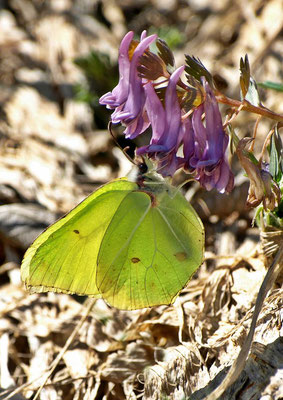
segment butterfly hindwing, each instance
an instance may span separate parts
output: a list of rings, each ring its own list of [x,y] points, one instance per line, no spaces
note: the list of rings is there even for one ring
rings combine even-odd
[[[168,185],[159,186],[156,193],[148,193],[142,190],[129,193],[120,204],[118,209],[107,229],[103,238],[98,256],[97,285],[102,297],[113,306],[124,309],[133,309],[147,307],[160,304],[170,304],[179,292],[183,288],[202,261],[204,236],[202,223],[193,209],[179,192],[172,197],[168,192]]]

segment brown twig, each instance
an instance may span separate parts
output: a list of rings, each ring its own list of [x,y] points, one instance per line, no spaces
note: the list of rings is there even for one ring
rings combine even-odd
[[[254,113],[280,122],[283,122],[283,115],[278,114],[268,109],[263,106],[258,107],[253,105],[246,100],[241,101],[229,98],[219,92],[216,93],[216,98],[218,102],[237,108],[239,108],[242,104],[242,110]]]

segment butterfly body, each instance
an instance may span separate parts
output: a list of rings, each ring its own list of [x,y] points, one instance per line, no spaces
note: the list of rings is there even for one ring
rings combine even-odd
[[[123,178],[115,180],[103,186],[93,193],[66,215],[52,225],[38,237],[27,251],[22,264],[22,278],[30,292],[40,292],[51,291],[91,296],[104,298],[110,305],[123,309],[135,309],[173,302],[175,298],[201,263],[203,258],[204,234],[202,222],[185,198],[157,174],[139,174],[135,182]]]

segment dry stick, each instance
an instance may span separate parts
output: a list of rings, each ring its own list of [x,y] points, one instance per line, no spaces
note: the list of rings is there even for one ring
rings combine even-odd
[[[239,354],[237,358],[232,365],[228,373],[218,388],[217,388],[210,394],[204,400],[217,400],[231,384],[235,382],[244,368],[246,360],[247,359],[252,342],[256,325],[257,319],[261,310],[265,297],[275,281],[281,268],[283,264],[283,246],[277,252],[272,264],[267,272],[265,277],[260,288],[256,301],[250,329],[247,337]]]
[[[22,392],[23,389],[29,386],[38,380],[41,379],[41,376],[36,378],[31,381],[27,382],[16,388],[16,389],[11,392],[11,388],[5,389],[5,391],[1,392],[1,400],[7,400],[11,398],[15,395],[21,392]],[[2,396],[7,395],[5,394],[9,394],[7,396],[3,398]]]
[[[51,365],[51,369],[43,374],[42,376],[37,378],[30,382],[28,382],[19,387],[12,392],[6,397],[2,400],[7,400],[14,396],[16,394],[22,391],[22,389],[28,386],[46,374],[44,381],[37,391],[37,392],[33,400],[37,399],[42,389],[46,383],[52,373],[55,369],[59,363],[63,355],[72,342],[85,321],[89,314],[96,300],[97,299],[91,299],[85,311],[85,313],[81,318],[78,324],[75,329],[66,342],[64,346],[59,353]]]
[[[88,316],[96,300],[95,299],[91,299],[88,306],[85,311],[85,313],[82,317],[80,321],[71,335],[68,339],[58,355],[52,364],[53,364],[51,368],[46,375],[46,377],[44,381],[38,390],[33,400],[36,400],[39,396],[40,393],[42,389],[53,372],[59,363],[62,358],[63,355],[74,339],[80,329]]]

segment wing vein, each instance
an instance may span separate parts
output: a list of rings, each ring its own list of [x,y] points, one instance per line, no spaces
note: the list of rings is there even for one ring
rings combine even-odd
[[[178,237],[176,233],[170,224],[166,217],[160,209],[158,209],[159,212],[164,220],[168,226],[173,235],[179,243],[184,250],[186,253],[187,251],[187,249],[180,239]],[[194,258],[194,255],[190,254],[190,255],[197,264],[198,262],[199,261]],[[181,215],[185,216],[182,214],[181,214]],[[186,219],[188,220],[187,217]]]
[[[167,289],[168,288],[164,288],[164,286],[160,280],[157,272],[153,265],[154,259],[158,250],[157,242],[156,238],[157,238],[154,221],[153,216],[153,212],[152,215],[152,225],[154,240],[154,252],[152,256],[152,258],[151,265],[147,268],[144,282],[146,295],[148,303],[149,304],[146,285],[146,280],[147,274],[150,268],[153,270],[161,288],[165,297],[165,298],[169,296],[170,300],[171,298],[170,294]]]
[[[119,250],[114,257],[109,265],[109,266],[105,272],[103,277],[98,287],[100,291],[100,289],[103,285],[105,279],[106,279],[110,269],[120,255],[129,244],[133,237],[136,231],[139,227],[143,221],[147,214],[151,206],[151,203],[149,203],[145,211],[142,215],[132,231],[124,244]],[[117,288],[121,273],[125,264],[125,260],[121,267],[117,277],[113,291],[113,295],[112,296],[113,300],[114,300],[116,293]],[[105,230],[104,238],[107,232],[107,231],[111,224],[111,221],[106,231]],[[125,196],[119,207],[120,207],[123,202],[126,198],[128,196]],[[131,209],[127,209],[127,213],[131,213]],[[98,265],[99,263],[100,253],[99,255],[98,253]],[[124,217],[123,215],[122,220]]]
[[[177,210],[177,209],[172,208],[163,206],[160,205],[159,207],[159,211],[161,209],[168,210],[177,214],[181,214],[188,222],[188,223],[201,233],[202,231],[202,230],[200,226],[195,226],[190,219],[187,218],[182,212]]]

